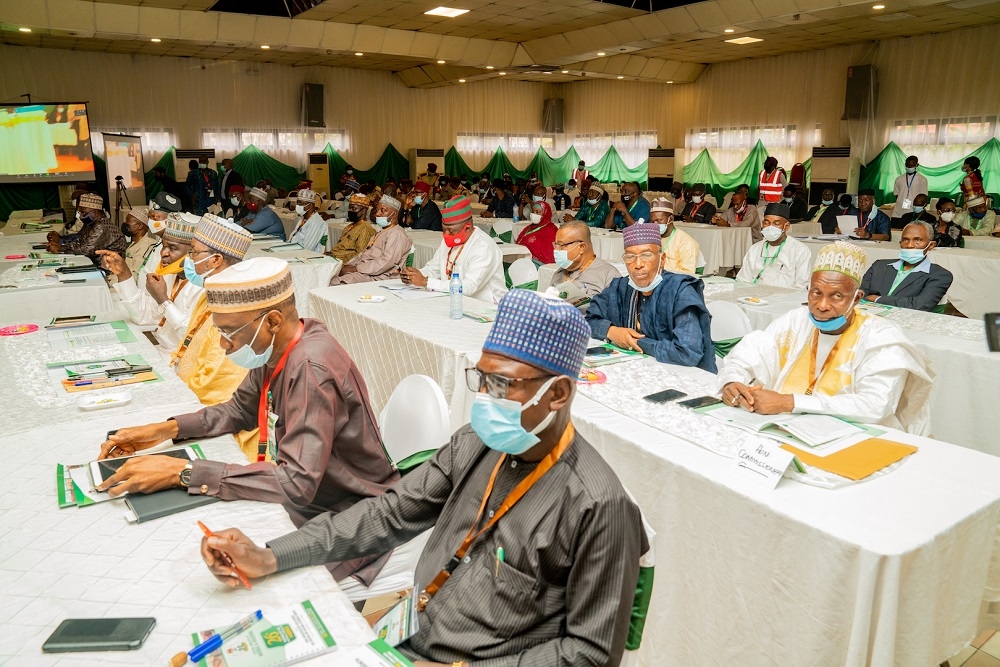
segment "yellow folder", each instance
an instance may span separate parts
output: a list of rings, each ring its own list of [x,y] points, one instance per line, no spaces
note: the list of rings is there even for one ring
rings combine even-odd
[[[918,447],[878,438],[871,438],[824,457],[804,451],[787,444],[781,444],[782,448],[792,453],[803,463],[857,481],[863,479],[917,451]]]

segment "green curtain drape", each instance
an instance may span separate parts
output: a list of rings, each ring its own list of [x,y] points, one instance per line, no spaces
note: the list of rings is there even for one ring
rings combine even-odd
[[[546,184],[565,183],[571,176],[580,159],[576,150],[571,146],[564,155],[558,158],[552,158],[543,147],[539,147],[535,155],[526,167],[529,176],[532,171],[536,172],[541,182]],[[644,172],[643,177],[645,177],[645,165],[643,165]]]
[[[767,151],[762,142],[758,141],[743,162],[733,171],[726,173],[721,171],[711,157],[707,149],[703,149],[692,162],[684,167],[683,179],[685,184],[706,183],[706,192],[713,195],[721,204],[726,193],[734,191],[739,184],[749,184],[752,197],[757,197],[758,185],[758,176],[768,155]]]
[[[340,188],[338,186],[334,188],[335,184],[339,184],[339,180],[346,171],[347,163],[339,153],[339,152],[328,143],[323,149],[322,152],[328,155],[329,174],[332,192]]]
[[[57,185],[45,184],[28,184],[24,185],[6,185],[0,186],[0,220],[4,221],[8,220],[12,212],[20,210],[51,209],[59,208],[60,204],[58,189]]]
[[[150,201],[162,190],[162,186],[153,176],[153,170],[158,167],[163,168],[167,176],[172,178],[176,178],[174,169],[175,157],[175,149],[172,145],[161,158],[158,162],[151,166],[149,170],[144,173],[145,189],[147,200]]]
[[[372,167],[366,170],[360,170],[354,166],[355,177],[358,182],[363,184],[373,179],[378,186],[382,184],[391,177],[397,181],[409,176],[409,161],[390,143],[386,147],[381,156]]]
[[[635,168],[628,168],[612,144],[604,155],[596,162],[587,167],[590,173],[594,175],[600,182],[609,182],[614,181],[620,183],[632,181],[638,181],[641,188],[645,189],[648,179],[648,161],[644,161]]]
[[[905,160],[907,156],[897,144],[890,142],[877,156],[866,165],[862,166],[859,188],[873,188],[876,192],[876,201],[879,205],[894,201],[893,186],[895,179],[905,171]],[[967,155],[952,163],[937,167],[918,166],[919,172],[927,178],[930,197],[954,197],[962,191],[960,185],[963,175],[961,167]],[[984,189],[989,193],[1000,193],[1000,142],[994,137],[968,155],[979,156],[984,180]]]
[[[233,168],[243,176],[245,183],[251,186],[259,180],[270,178],[275,187],[289,190],[294,188],[304,178],[304,173],[271,157],[252,144],[233,157]]]

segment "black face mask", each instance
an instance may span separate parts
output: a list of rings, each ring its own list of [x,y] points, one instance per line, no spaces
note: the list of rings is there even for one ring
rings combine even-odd
[[[121,223],[120,228],[123,235],[129,238],[133,237],[130,227],[125,223]]]
[[[354,222],[358,222],[361,218],[361,214],[356,211],[352,211],[348,210],[348,221],[353,223]]]

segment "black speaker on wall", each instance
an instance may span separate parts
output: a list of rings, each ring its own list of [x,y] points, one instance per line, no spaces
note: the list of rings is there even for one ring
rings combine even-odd
[[[852,120],[869,118],[874,116],[876,112],[878,93],[878,85],[877,68],[873,65],[858,65],[849,67],[847,73],[843,120]]]
[[[564,133],[563,119],[564,103],[564,98],[549,98],[544,100],[542,119],[542,131],[546,133]]]
[[[324,87],[320,84],[316,84],[304,83],[302,91],[302,124],[307,127],[326,127],[324,120]]]

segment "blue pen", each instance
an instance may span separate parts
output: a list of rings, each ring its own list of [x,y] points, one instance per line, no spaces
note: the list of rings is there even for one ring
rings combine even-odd
[[[192,662],[197,663],[212,652],[220,648],[225,641],[239,634],[247,629],[262,618],[262,611],[258,610],[249,616],[220,633],[215,634],[185,654],[179,654],[171,660],[171,665],[183,665],[187,661],[176,663],[177,659],[184,656]]]

